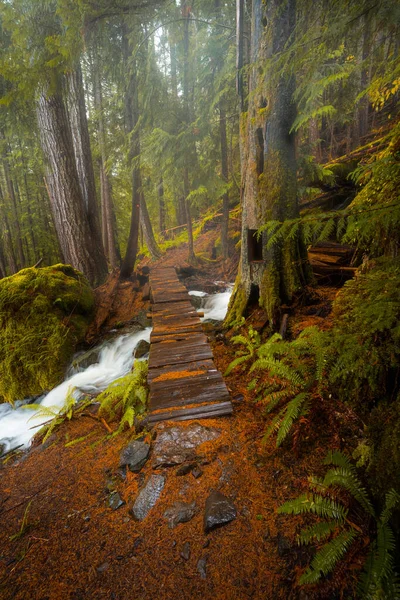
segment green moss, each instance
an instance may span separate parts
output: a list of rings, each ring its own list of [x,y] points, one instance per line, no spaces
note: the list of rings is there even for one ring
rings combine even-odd
[[[271,323],[274,323],[277,311],[281,303],[279,290],[280,278],[279,270],[271,263],[265,271],[261,282],[259,304],[266,312]]]
[[[247,307],[248,299],[244,285],[240,281],[240,277],[238,274],[229,304],[227,314],[224,323],[225,327],[231,327],[236,325],[240,323]],[[239,270],[240,273],[240,267]]]
[[[14,402],[25,397],[38,394],[53,387],[62,380],[65,368],[73,353],[77,343],[83,340],[93,312],[94,304],[94,295],[88,283],[82,274],[68,265],[59,264],[50,267],[24,269],[12,276],[0,280],[0,401]]]

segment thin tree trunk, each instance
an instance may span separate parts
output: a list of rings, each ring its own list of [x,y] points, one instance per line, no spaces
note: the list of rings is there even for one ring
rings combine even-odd
[[[48,89],[42,89],[37,106],[37,114],[42,146],[47,160],[51,175],[50,185],[52,210],[59,242],[66,261],[76,268],[82,271],[91,283],[96,285],[102,282],[105,276],[103,262],[98,260],[91,236],[92,232],[88,222],[87,215],[78,176],[71,132],[67,113],[61,92],[60,85],[51,95]]]
[[[166,217],[165,209],[164,192],[163,179],[161,175],[157,189],[158,196],[159,214],[159,224],[160,236],[164,239],[166,239],[166,232],[165,234],[166,226],[166,221],[165,217]]]
[[[4,198],[3,191],[0,185],[0,208],[3,224],[4,222],[4,236],[8,260],[9,270],[11,274],[17,273],[18,269],[14,249],[7,213],[4,204]]]
[[[110,180],[107,170],[107,162],[106,135],[104,119],[103,98],[100,69],[100,58],[98,54],[98,48],[95,43],[93,66],[93,80],[94,102],[97,118],[97,127],[98,141],[100,153],[100,182],[102,225],[102,235],[104,247],[110,264],[114,268],[120,265],[121,261],[117,240],[115,225],[114,210],[112,198],[112,192]]]
[[[6,147],[4,150],[2,161],[8,197],[12,211],[13,221],[13,226],[16,231],[17,242],[18,268],[22,268],[26,265],[22,241],[22,235],[19,218],[17,203],[13,182],[11,177]],[[0,137],[5,140],[4,132]]]
[[[81,66],[78,60],[75,68],[67,76],[68,100],[68,105],[72,137],[77,169],[78,177],[88,222],[91,233],[92,244],[97,257],[99,272],[100,270],[105,278],[108,270],[106,259],[102,243],[99,214],[97,202],[95,180],[87,117],[82,75]]]
[[[125,110],[126,132],[130,137],[129,161],[131,166],[132,188],[132,205],[130,229],[127,245],[126,253],[122,263],[120,277],[127,278],[131,276],[134,269],[137,255],[140,220],[141,188],[141,176],[139,163],[140,151],[140,139],[138,134],[137,127],[139,117],[136,63],[128,67],[128,63],[130,56],[130,52],[126,26],[123,29],[123,49],[125,69],[128,79],[128,84],[125,93]]]
[[[184,122],[189,128],[190,120],[189,89],[189,31],[190,7],[187,0],[182,0],[181,6],[184,19],[184,30],[183,83]],[[188,237],[189,254],[188,258],[189,262],[195,261],[194,245],[191,216],[190,203],[188,198],[190,191],[190,185],[189,170],[187,166],[184,166],[183,179],[186,214]]]
[[[145,242],[148,249],[153,259],[157,259],[161,256],[161,252],[156,241],[153,230],[147,207],[145,199],[143,192],[141,194],[140,215],[140,219],[144,237]]]

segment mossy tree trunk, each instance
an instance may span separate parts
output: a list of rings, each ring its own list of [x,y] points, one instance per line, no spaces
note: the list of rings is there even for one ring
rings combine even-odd
[[[51,205],[57,234],[64,258],[67,262],[84,273],[92,285],[96,285],[102,282],[106,275],[105,260],[100,260],[98,247],[94,244],[79,180],[73,145],[73,141],[70,124],[62,92],[61,80],[57,80],[56,84],[42,89],[40,95],[37,106],[38,123],[43,151],[47,161],[51,179],[50,190]]]
[[[241,256],[239,271],[227,318],[228,323],[237,321],[245,312],[250,300],[258,299],[260,305],[266,310],[271,326],[276,327],[279,321],[279,310],[281,305],[292,301],[294,293],[307,283],[309,275],[305,249],[300,236],[282,241],[267,249],[268,238],[264,232],[259,240],[255,232],[268,221],[291,219],[299,215],[297,196],[295,142],[294,135],[290,131],[296,112],[294,100],[295,80],[293,75],[277,71],[277,59],[283,51],[289,52],[295,25],[295,0],[270,0],[267,6],[260,0],[253,0],[251,43],[251,56],[252,68],[249,80],[249,102],[247,114],[242,112],[241,126],[242,186],[243,184]],[[265,64],[271,65],[266,73]]]

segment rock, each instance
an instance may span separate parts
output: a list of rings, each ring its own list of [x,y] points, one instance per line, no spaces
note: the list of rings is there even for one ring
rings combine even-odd
[[[142,310],[136,315],[135,320],[138,323],[144,328],[151,327],[152,325],[152,321],[147,316],[147,310]]]
[[[129,470],[137,474],[142,468],[148,459],[150,451],[150,445],[142,441],[135,440],[127,445],[121,453],[119,466],[122,467],[127,466]]]
[[[192,470],[192,474],[195,479],[196,479],[200,478],[203,474],[203,472],[197,464]]]
[[[177,526],[178,524],[188,522],[193,518],[196,513],[196,506],[195,502],[189,503],[175,502],[173,506],[167,509],[164,514],[164,517],[168,522],[171,529]]]
[[[150,349],[150,344],[148,341],[144,340],[140,340],[134,352],[134,359],[138,359],[142,358],[149,353]]]
[[[99,362],[99,358],[101,349],[97,347],[84,352],[74,357],[72,363],[72,372],[81,371],[85,370],[90,366],[95,364]]]
[[[191,551],[190,544],[189,542],[185,542],[183,549],[181,553],[181,557],[186,561],[190,559]]]
[[[154,454],[153,469],[162,466],[171,466],[180,464],[195,459],[195,451],[198,446],[205,442],[217,439],[221,435],[219,430],[203,426],[197,423],[193,423],[187,427],[182,427],[176,426],[168,427],[160,431],[154,445]]]
[[[125,502],[120,496],[118,492],[111,493],[108,502],[109,507],[113,510],[117,510],[118,509],[126,504]]]
[[[164,475],[152,474],[148,480],[144,488],[140,492],[132,508],[132,515],[136,520],[141,521],[147,516],[150,511],[155,505],[159,498],[165,484],[165,479]]]
[[[197,570],[199,573],[202,579],[206,579],[207,577],[206,568],[207,558],[205,557],[201,557],[197,563]]]
[[[232,502],[228,498],[218,491],[213,490],[206,500],[204,519],[204,528],[206,533],[217,527],[221,526],[228,523],[236,518],[236,509]]]
[[[184,476],[190,473],[192,470],[196,465],[196,463],[188,463],[180,466],[176,471],[176,476]]]

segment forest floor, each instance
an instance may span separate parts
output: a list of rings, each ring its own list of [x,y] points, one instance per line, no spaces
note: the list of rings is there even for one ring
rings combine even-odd
[[[17,454],[0,467],[1,486],[0,491],[0,599],[5,600],[84,600],[106,598],[110,600],[198,599],[213,598],[220,600],[340,598],[340,590],[333,589],[328,582],[317,590],[296,587],[296,576],[309,560],[309,553],[296,545],[296,536],[301,518],[276,515],[276,508],[307,489],[307,476],[319,472],[328,447],[341,447],[343,435],[353,435],[358,428],[345,409],[333,413],[323,408],[303,423],[295,444],[276,449],[274,439],[263,442],[266,421],[260,404],[248,388],[251,376],[237,368],[226,380],[234,406],[233,417],[201,421],[201,425],[216,429],[220,435],[213,441],[200,445],[196,451],[202,474],[197,479],[190,473],[177,477],[177,466],[153,469],[154,446],[150,458],[138,475],[128,471],[125,477],[120,474],[119,459],[122,450],[135,436],[131,431],[112,437],[95,414],[80,415],[62,424],[44,445],[36,444],[29,452]],[[91,335],[92,341],[102,331],[133,319],[139,311],[147,311],[148,303],[143,301],[135,281],[118,284],[114,273],[106,286],[97,291],[99,310]],[[329,326],[329,307],[337,291],[335,287],[324,287],[315,292],[315,311],[300,305],[289,323],[292,332],[297,333],[310,324]],[[212,490],[219,490],[235,505],[237,516],[233,521],[206,534],[203,523],[205,501]],[[130,511],[139,491],[152,473],[162,473],[167,480],[158,502],[142,522],[134,521]],[[191,289],[205,287],[215,280],[234,281],[236,259],[226,263],[203,260],[190,278]],[[208,328],[217,367],[223,372],[235,356],[235,348],[230,341],[231,332]],[[163,513],[177,501],[196,503],[196,515],[189,521],[171,529]],[[190,268],[185,261],[187,249],[171,249],[158,263]],[[360,565],[349,556],[345,574],[347,590],[353,588]],[[116,490],[125,503],[117,511],[109,508],[110,494]],[[212,247],[214,232],[209,232],[198,240],[196,249]],[[157,425],[143,440],[153,443],[158,433],[172,424]],[[256,327],[264,317],[255,309],[247,320]],[[192,425],[189,421],[177,425],[183,429]]]

